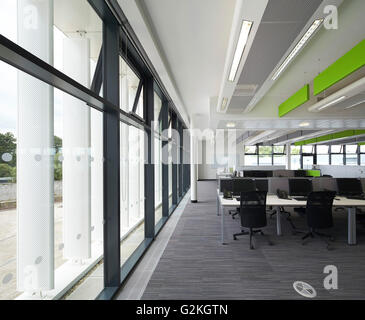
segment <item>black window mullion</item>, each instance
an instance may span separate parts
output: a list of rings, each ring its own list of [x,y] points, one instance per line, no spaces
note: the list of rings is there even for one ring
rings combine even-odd
[[[168,147],[168,102],[164,99],[161,110],[162,134],[163,132],[162,139],[162,217],[168,217],[169,213],[169,193],[168,160],[169,156]]]
[[[142,80],[140,80],[137,90],[133,105],[132,112],[132,113],[136,113],[137,108],[141,93],[143,85],[143,84]]]
[[[178,144],[177,146],[178,141],[178,137],[176,137],[178,128],[177,125],[177,117],[175,113],[171,113],[172,125],[172,144],[171,148],[172,156],[172,199],[173,205],[177,205],[178,201],[178,190],[177,186],[178,180],[177,178],[178,174]]]
[[[147,134],[146,133],[145,150],[145,174],[144,178],[145,184],[145,236],[147,238],[154,238],[155,234],[155,178],[154,161],[155,163],[154,154],[154,127],[151,125],[154,120],[154,99],[153,78],[147,78],[144,82],[144,112],[146,123],[149,127],[145,129]]]
[[[183,127],[181,121],[178,121],[179,125],[179,130],[178,130],[180,138],[179,151],[180,149],[179,158],[179,197],[180,199],[183,195]]]
[[[108,111],[103,113],[104,147],[104,194],[104,278],[104,284],[106,288],[120,287],[120,185],[120,117],[119,110]],[[119,27],[116,23],[104,23],[103,40],[103,91],[105,99],[116,105],[120,104],[119,103]]]
[[[99,94],[102,86],[103,74],[103,47],[101,47],[95,71],[90,89],[92,91],[97,94]]]

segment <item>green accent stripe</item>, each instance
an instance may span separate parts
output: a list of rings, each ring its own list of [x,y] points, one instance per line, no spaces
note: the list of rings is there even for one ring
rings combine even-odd
[[[296,108],[300,106],[309,100],[309,85],[307,84],[301,89],[287,100],[280,105],[279,108],[279,117],[283,117],[283,116]]]
[[[354,136],[361,135],[365,134],[365,130],[348,130],[340,132],[326,135],[315,138],[305,140],[296,142],[293,144],[296,146],[301,146],[310,144],[314,144],[327,141],[344,138]]]
[[[354,72],[359,69],[365,65],[365,38],[357,45],[325,70],[317,76],[314,80],[313,87],[313,91],[314,95],[317,95]]]

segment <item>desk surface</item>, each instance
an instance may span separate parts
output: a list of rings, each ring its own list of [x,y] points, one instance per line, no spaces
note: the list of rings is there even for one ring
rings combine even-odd
[[[269,206],[297,207],[302,207],[306,206],[306,201],[300,201],[293,199],[281,199],[276,196],[278,195],[272,195],[268,194],[267,196],[266,205]],[[365,200],[348,199],[343,197],[335,197],[340,200],[334,200],[333,205],[335,207],[365,207]],[[240,202],[235,199],[224,199],[222,194],[219,194],[219,198],[220,202],[223,207],[229,206],[238,207],[240,206]]]

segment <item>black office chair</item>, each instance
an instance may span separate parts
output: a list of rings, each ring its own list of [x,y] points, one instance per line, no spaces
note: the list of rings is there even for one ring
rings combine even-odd
[[[327,239],[334,241],[334,238],[330,235],[319,232],[315,230],[321,229],[325,229],[333,227],[332,207],[336,192],[332,191],[322,191],[318,192],[311,192],[308,197],[307,202],[306,209],[307,223],[309,228],[309,232],[302,238],[303,242],[301,243],[304,245],[306,239],[310,237],[312,238],[316,235],[327,244],[327,249],[330,250],[330,245]]]
[[[266,236],[260,228],[266,227],[267,223],[266,214],[266,203],[267,191],[251,191],[249,192],[242,192],[240,202],[240,210],[239,212],[241,220],[241,226],[242,232],[233,235],[234,240],[237,240],[237,236],[246,235],[250,235],[250,249],[255,249],[252,243],[252,239],[255,234],[259,232],[262,236]],[[268,239],[269,246],[273,243]],[[244,231],[245,228],[249,229],[249,231]]]

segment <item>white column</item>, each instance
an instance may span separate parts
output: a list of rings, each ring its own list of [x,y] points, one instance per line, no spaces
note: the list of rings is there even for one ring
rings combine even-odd
[[[121,177],[121,217],[120,221],[121,225],[122,235],[125,230],[128,230],[129,226],[129,165],[130,161],[129,156],[129,126],[125,124],[121,124],[121,140],[120,138],[121,144]],[[127,109],[129,105],[129,86],[127,74],[127,69],[125,64],[123,62],[122,67],[122,73],[120,79],[121,105]]]
[[[91,226],[92,224],[91,230],[92,240],[99,244],[103,242],[103,114],[97,110],[91,109],[91,158]]]
[[[63,94],[63,153],[64,157],[63,168],[63,186],[64,234],[64,254],[66,258],[77,260],[82,259],[87,259],[91,257],[91,178],[90,155],[91,138],[90,129],[90,108],[83,102],[67,94]],[[89,40],[85,38],[79,38],[75,39],[67,38],[63,42],[64,72],[83,85],[89,88],[90,78],[90,47]]]
[[[197,137],[195,131],[194,133],[195,128],[195,124],[192,116],[191,123],[191,124],[190,145],[191,150],[190,151],[190,163],[191,171],[190,169],[191,187],[191,202],[196,202],[198,201],[197,196],[197,170],[198,148]]]
[[[290,146],[291,146],[289,142],[287,145],[286,143],[286,168],[287,170],[291,170],[291,153]]]
[[[54,288],[54,231],[53,198],[54,188],[53,184],[54,152],[52,152],[53,144],[53,88],[46,84],[24,73],[18,72],[18,104],[17,141],[17,290],[31,292],[43,290],[50,290]],[[48,63],[53,65],[53,0],[18,0],[18,44]]]

